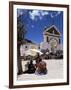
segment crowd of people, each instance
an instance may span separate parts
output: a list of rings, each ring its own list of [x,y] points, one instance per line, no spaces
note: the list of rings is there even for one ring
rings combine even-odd
[[[33,62],[33,60],[31,60],[28,62],[27,63],[25,67],[28,68],[24,71],[24,75],[26,73],[30,74],[35,73],[36,74],[43,75],[47,74],[46,62],[42,60],[42,59],[39,54],[38,55],[35,61],[35,65]]]

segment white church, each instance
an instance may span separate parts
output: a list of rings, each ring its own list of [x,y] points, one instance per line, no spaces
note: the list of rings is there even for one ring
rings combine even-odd
[[[55,25],[50,26],[52,27],[46,28],[45,29],[43,33],[43,38],[44,38],[43,42],[40,43],[40,49],[46,49],[44,50],[48,49],[50,53],[51,52],[56,52],[56,50],[63,50],[62,42],[61,38],[61,34]]]

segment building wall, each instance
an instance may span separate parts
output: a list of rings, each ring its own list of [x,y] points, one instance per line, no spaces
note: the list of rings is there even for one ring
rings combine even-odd
[[[57,39],[58,44],[59,42],[59,37],[49,36],[48,35],[48,39],[49,41],[54,38],[56,41]],[[43,40],[47,42],[47,37],[46,35],[44,39],[46,40]]]
[[[55,52],[57,50],[63,50],[63,47],[61,43],[61,39],[60,36],[54,36],[56,35],[52,36],[54,35],[50,35],[45,32],[44,34],[43,32],[44,41],[40,43],[40,49],[45,49],[45,51],[48,47],[50,53],[52,50],[51,51],[52,46],[51,48],[51,43],[52,39],[56,40],[57,42],[57,47],[54,48]],[[47,39],[48,36],[48,41]],[[59,40],[60,38],[60,42]]]
[[[38,49],[38,46],[34,44],[28,43],[26,44],[21,45],[20,50],[20,54],[21,56],[25,55],[25,52],[30,49]]]

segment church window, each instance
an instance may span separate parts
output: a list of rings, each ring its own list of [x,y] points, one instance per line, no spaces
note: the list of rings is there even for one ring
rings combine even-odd
[[[24,47],[27,48],[27,46]]]
[[[47,43],[48,41],[48,35],[47,37]]]
[[[60,45],[61,41],[59,38],[59,43]]]

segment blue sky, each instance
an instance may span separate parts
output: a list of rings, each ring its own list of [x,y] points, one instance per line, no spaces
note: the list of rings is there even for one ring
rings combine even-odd
[[[63,41],[63,11],[54,11],[44,10],[30,9],[31,10],[25,9],[17,9],[17,17],[19,17],[20,18],[22,23],[24,24],[27,31],[27,34],[26,32],[25,38],[30,40],[38,44],[43,41],[43,32],[45,27],[50,27],[51,25],[55,25],[61,33],[62,35],[61,40],[62,38],[62,43]]]

